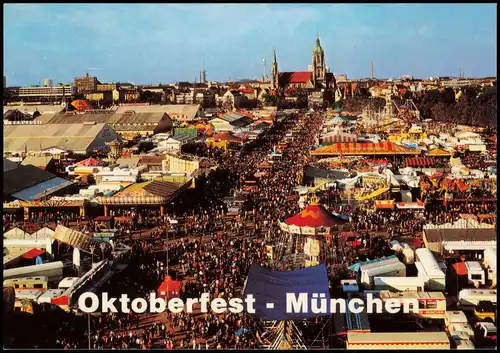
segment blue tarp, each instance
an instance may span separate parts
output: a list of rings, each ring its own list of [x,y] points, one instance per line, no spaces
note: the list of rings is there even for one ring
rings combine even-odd
[[[256,316],[264,320],[293,320],[328,315],[328,313],[324,314],[314,314],[311,310],[311,299],[313,293],[324,293],[329,307],[330,299],[327,271],[324,263],[318,266],[310,267],[294,271],[280,272],[264,268],[254,263],[249,272],[246,285],[244,291],[244,299],[248,294],[252,294],[255,300],[254,306]],[[297,299],[300,293],[308,293],[307,309],[308,313],[287,313],[286,301],[287,293],[293,293]],[[268,303],[274,304],[274,308],[267,308]]]
[[[361,265],[370,264],[370,263],[374,263],[386,260],[393,258],[396,258],[396,255],[390,255],[390,256],[379,258],[367,261],[361,262],[356,263],[348,267],[348,269],[352,270],[357,272],[359,269]]]
[[[31,201],[36,200],[45,196],[48,196],[74,183],[73,182],[58,177],[56,177],[17,192],[11,195],[15,198],[25,201]]]

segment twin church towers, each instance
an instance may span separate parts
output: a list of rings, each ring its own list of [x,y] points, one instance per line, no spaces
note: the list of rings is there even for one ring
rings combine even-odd
[[[335,80],[333,74],[328,72],[325,62],[325,58],[324,51],[321,45],[319,37],[316,40],[316,45],[312,51],[312,65],[309,66],[309,70],[304,72],[279,72],[275,49],[273,52],[273,60],[271,70],[271,89],[276,90],[292,87],[309,88],[333,88],[335,85]]]

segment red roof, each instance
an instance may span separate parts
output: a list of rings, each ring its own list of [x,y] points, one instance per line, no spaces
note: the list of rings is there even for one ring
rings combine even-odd
[[[212,137],[212,139],[220,141],[237,142],[241,142],[242,140],[242,139],[236,136],[232,135],[228,132],[220,132]]]
[[[177,281],[172,279],[171,276],[165,276],[164,280],[160,285],[158,289],[158,295],[164,297],[170,298],[179,297],[182,289],[182,283],[181,281]]]
[[[468,274],[468,271],[466,266],[464,262],[459,262],[454,264],[453,265],[453,269],[454,267],[455,271],[459,276],[466,275]]]
[[[31,259],[36,258],[36,257],[45,253],[45,250],[35,249],[31,249],[30,251],[23,255],[23,258],[27,259]]]
[[[248,88],[242,88],[240,89],[239,90],[239,91],[244,93],[247,94],[254,94],[254,91],[252,89]]]
[[[91,157],[87,159],[76,163],[76,165],[83,166],[101,166],[105,163],[103,161],[95,159],[96,158]]]
[[[435,160],[432,158],[418,157],[414,157],[416,158],[409,158],[405,160],[405,163],[406,167],[414,167],[412,166],[422,167],[435,166]]]
[[[307,71],[305,72],[283,72],[279,73],[279,77],[289,77],[288,80],[289,83],[306,83],[312,79],[312,72]]]
[[[285,220],[286,225],[294,225],[300,227],[306,226],[315,228],[322,227],[331,227],[345,222],[335,217],[322,206],[321,205],[312,203],[299,213]]]

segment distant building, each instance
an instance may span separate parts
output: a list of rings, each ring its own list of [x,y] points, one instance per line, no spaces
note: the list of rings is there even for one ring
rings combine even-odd
[[[64,98],[70,100],[72,96],[76,93],[74,87],[70,85],[60,85],[62,86],[32,87],[20,87],[19,90],[18,96],[21,100],[25,101],[34,101],[39,102],[42,100],[56,101],[60,101]]]
[[[98,82],[97,77],[92,77],[87,74],[85,77],[75,77],[74,82],[74,84],[76,88],[76,92],[77,94],[90,93],[95,92],[97,89]]]
[[[112,91],[118,89],[118,84],[114,83],[110,84],[97,84],[96,90],[99,92],[108,91]]]

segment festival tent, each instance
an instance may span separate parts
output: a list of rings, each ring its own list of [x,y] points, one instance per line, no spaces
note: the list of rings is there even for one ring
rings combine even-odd
[[[311,152],[311,155],[417,155],[421,153],[418,150],[395,144],[389,141],[383,141],[376,143],[337,143],[327,146],[321,147]]]
[[[285,222],[288,225],[293,225],[299,227],[310,227],[314,228],[325,227],[332,227],[336,225],[343,224],[346,222],[339,219],[334,216],[321,205],[313,202],[309,205],[303,210],[297,214],[291,217],[286,219]]]
[[[304,293],[308,295],[307,306],[310,307],[310,301],[313,293],[324,294],[326,302],[330,304],[330,298],[328,278],[326,266],[323,264],[294,271],[280,272],[264,268],[257,264],[253,264],[250,270],[244,287],[243,296],[253,295],[255,299],[254,307],[256,316],[263,320],[294,320],[329,315],[328,313],[322,314],[314,314],[310,309],[306,312],[300,312],[288,313],[286,309],[286,304],[289,300],[286,294],[293,294],[297,299],[299,294]]]

